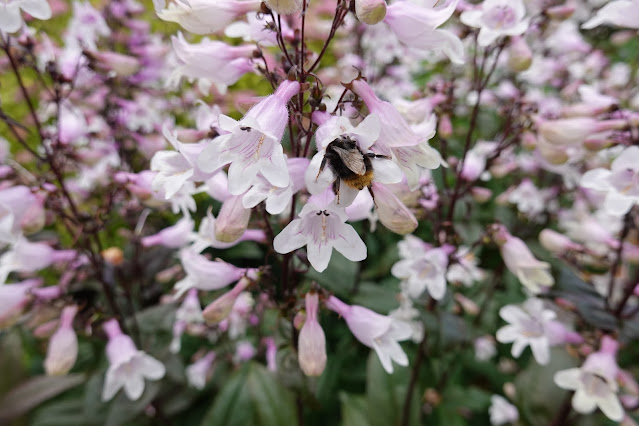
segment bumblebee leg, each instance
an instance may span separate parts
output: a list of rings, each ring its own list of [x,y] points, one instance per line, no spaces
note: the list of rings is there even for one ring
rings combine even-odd
[[[392,158],[393,157],[384,155],[372,153],[366,153],[368,154],[363,154],[367,157],[371,158],[375,158],[392,159]]]
[[[339,176],[338,176],[335,181],[334,184],[333,189],[336,195],[337,200],[336,204],[340,205],[340,188],[341,180]]]
[[[372,187],[372,185],[370,185],[367,187],[370,193],[374,203],[375,209],[379,208],[378,207],[376,203],[375,196]]]
[[[321,174],[325,167],[327,162],[327,160],[326,155],[322,160],[320,168],[317,175],[316,176],[315,181],[316,183],[318,179],[320,174]]]

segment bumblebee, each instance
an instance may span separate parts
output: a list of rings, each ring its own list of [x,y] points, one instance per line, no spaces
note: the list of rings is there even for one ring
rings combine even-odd
[[[339,204],[339,190],[341,180],[350,187],[359,190],[368,187],[373,196],[371,186],[374,174],[371,158],[383,158],[390,159],[390,157],[373,153],[363,153],[355,141],[348,136],[340,136],[334,140],[328,145],[318,173],[316,177],[316,181],[321,173],[328,164],[335,174],[336,178],[334,185],[334,191],[337,197],[337,204]]]

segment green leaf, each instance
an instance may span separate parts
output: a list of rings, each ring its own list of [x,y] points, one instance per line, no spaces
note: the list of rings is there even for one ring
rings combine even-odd
[[[358,293],[352,298],[352,303],[355,304],[361,305],[381,313],[387,313],[399,307],[399,303],[396,296],[399,288],[396,285],[394,289],[383,286],[378,283],[366,282],[361,282]]]
[[[210,425],[241,426],[247,425],[262,426],[274,426],[294,424],[296,417],[296,411],[293,394],[279,383],[273,374],[260,364],[254,363],[248,363],[239,370],[230,378],[217,396],[212,407],[206,415],[202,422],[203,426]]]
[[[341,392],[339,396],[341,404],[342,419],[342,426],[371,426],[367,419],[368,406],[365,396],[360,396],[352,395],[342,392]]]
[[[368,405],[368,418],[371,426],[387,426],[400,424],[410,375],[410,368],[393,365],[394,369],[393,374],[388,374],[382,366],[375,352],[371,350],[367,365],[367,374],[366,397]],[[420,408],[418,396],[420,392],[417,387],[413,392],[409,416],[409,425],[418,425]]]
[[[308,279],[314,280],[318,282],[320,286],[335,293],[338,297],[345,297],[349,295],[353,287],[359,266],[358,263],[350,261],[336,251],[333,251],[330,263],[326,270],[320,273],[312,269],[306,274]]]
[[[0,421],[6,421],[17,417],[28,412],[43,402],[60,394],[80,384],[86,380],[84,374],[69,374],[71,375],[57,377],[53,376],[41,376],[33,377],[12,390],[4,396],[0,402]]]
[[[542,366],[532,361],[526,369],[519,374],[515,380],[516,389],[526,390],[518,393],[518,399],[517,403],[521,417],[526,418],[530,424],[535,425],[549,424],[563,402],[568,392],[555,385],[553,377],[557,371],[574,367],[578,363],[561,348],[552,348],[550,364]]]

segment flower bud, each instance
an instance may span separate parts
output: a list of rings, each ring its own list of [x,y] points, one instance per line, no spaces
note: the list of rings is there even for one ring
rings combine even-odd
[[[472,188],[471,189],[471,195],[474,201],[481,204],[482,203],[489,201],[492,196],[492,192],[490,189],[481,187],[474,187]]]
[[[508,67],[514,72],[522,72],[530,68],[532,61],[532,53],[525,40],[521,37],[513,37],[508,50],[509,57],[508,58]]]
[[[110,264],[116,266],[121,266],[124,261],[124,253],[120,248],[116,247],[110,247],[104,250],[103,250],[101,254],[104,260]]]
[[[89,55],[94,60],[97,67],[104,70],[113,72],[120,77],[127,77],[136,73],[140,68],[140,63],[138,59],[134,57],[114,52],[90,52]]]
[[[234,196],[225,201],[222,206],[217,220],[215,226],[215,235],[217,240],[221,242],[225,242],[229,243],[237,240],[243,235],[247,228],[250,219],[251,209],[245,209],[242,203],[243,193],[242,195]]]
[[[264,0],[267,6],[272,10],[282,15],[288,15],[293,14],[302,10],[303,8],[303,0]]]
[[[539,241],[544,248],[552,253],[558,254],[563,253],[568,250],[579,251],[584,247],[574,242],[564,235],[550,229],[543,229],[539,235]]]
[[[194,227],[194,223],[192,219],[188,217],[182,217],[175,225],[168,227],[153,235],[142,238],[141,242],[144,247],[147,247],[157,245],[162,245],[169,248],[180,248],[186,245],[190,240]]]
[[[64,375],[68,373],[74,365],[77,358],[78,350],[78,341],[72,325],[73,321],[78,309],[77,306],[69,306],[64,308],[61,315],[59,328],[53,335],[50,340],[46,358],[44,364],[47,375]]]
[[[204,356],[186,368],[186,373],[188,384],[193,387],[199,390],[203,389],[205,387],[207,379],[211,373],[213,363],[216,357],[216,352],[210,351]]]
[[[325,335],[317,319],[318,305],[318,295],[315,293],[307,293],[306,298],[306,310],[307,318],[299,334],[298,343],[298,361],[303,372],[308,376],[317,376],[321,375],[325,367],[327,358],[326,351],[326,342]]]
[[[451,120],[449,114],[445,114],[440,117],[440,118],[438,126],[438,132],[441,138],[448,138],[452,136],[453,130],[453,128]]]
[[[210,324],[217,324],[229,316],[236,300],[240,293],[246,289],[250,283],[250,279],[243,277],[234,287],[234,288],[222,295],[207,306],[202,313],[205,320]]]
[[[358,19],[368,25],[374,25],[385,19],[387,6],[385,0],[355,0],[355,11]]]
[[[32,297],[29,290],[42,284],[42,279],[30,279],[20,283],[0,285],[0,329],[7,328],[15,323],[22,313],[24,309],[30,302]]]
[[[372,186],[372,191],[374,194],[374,200],[377,207],[377,212],[380,222],[386,227],[393,232],[402,235],[408,234],[412,232],[417,228],[418,224],[417,220],[411,211],[389,190],[383,185],[375,181]]]

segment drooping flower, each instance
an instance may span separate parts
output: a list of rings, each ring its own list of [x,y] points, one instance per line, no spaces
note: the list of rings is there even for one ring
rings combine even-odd
[[[635,204],[639,203],[639,147],[632,146],[625,149],[612,163],[610,170],[599,168],[590,170],[584,174],[580,182],[581,186],[592,189],[605,192],[606,196],[603,206],[606,212],[612,215],[619,216],[626,214]]]
[[[624,411],[617,396],[618,388],[617,377],[619,370],[615,357],[618,347],[618,343],[608,336],[604,336],[601,343],[601,351],[590,354],[580,368],[573,368],[557,372],[554,377],[554,381],[559,387],[575,391],[572,401],[572,406],[579,414],[590,414],[598,407],[609,419],[619,422],[624,418]]]
[[[17,31],[22,27],[24,22],[20,13],[20,9],[26,13],[37,19],[44,20],[50,19],[52,15],[52,12],[47,0],[6,0],[0,3],[0,31],[8,33],[13,33]]]
[[[303,7],[303,2],[307,0],[265,0],[266,5],[271,9],[275,11],[281,15],[288,15],[296,13],[301,11]]]
[[[186,368],[186,375],[189,385],[201,391],[205,387],[207,379],[211,373],[213,364],[216,357],[216,352],[210,351],[205,355]]]
[[[45,243],[39,242],[31,242],[20,236],[12,246],[10,250],[6,251],[0,258],[0,285],[4,283],[11,272],[34,272],[45,268],[54,263],[68,261],[72,260],[76,255],[75,250],[55,250]]]
[[[30,302],[32,298],[29,291],[43,284],[41,279],[29,279],[19,283],[9,284],[0,284],[0,330],[12,325],[19,317],[25,308]]]
[[[50,339],[46,357],[44,363],[45,370],[48,375],[64,375],[68,373],[75,363],[78,352],[78,342],[77,337],[73,328],[73,320],[77,312],[77,306],[68,306],[63,309],[60,319],[60,324],[57,330]]]
[[[499,342],[504,343],[513,343],[512,350],[512,355],[517,358],[521,355],[526,346],[530,346],[535,360],[540,364],[545,365],[549,362],[550,358],[548,331],[549,324],[556,316],[555,312],[544,308],[542,300],[535,298],[530,298],[520,306],[514,305],[508,305],[501,308],[499,312],[501,318],[509,323],[497,331],[496,337]]]
[[[379,99],[369,85],[362,80],[356,80],[351,83],[353,91],[363,99],[371,114],[377,114],[381,125],[378,138],[372,151],[384,155],[392,155],[394,160],[407,177],[410,188],[415,190],[418,186],[420,174],[423,169],[434,169],[442,165],[446,165],[439,152],[428,144],[428,140],[433,136],[433,132],[423,135],[416,134],[394,106],[390,103]],[[393,4],[406,3],[407,2],[397,2]]]
[[[497,225],[494,237],[499,246],[502,257],[506,266],[519,280],[529,291],[535,294],[542,292],[543,288],[552,286],[555,280],[549,271],[551,267],[549,263],[537,260],[525,243],[520,239],[510,234],[503,225]]]
[[[427,0],[422,2],[402,1],[393,2],[387,9],[384,21],[389,26],[400,42],[411,48],[426,50],[441,51],[454,63],[459,64],[464,64],[464,47],[459,37],[452,32],[438,28],[450,18],[457,8],[458,0],[448,0],[440,7],[435,7],[439,2]]]
[[[300,331],[298,339],[298,361],[303,372],[308,376],[320,376],[324,370],[327,358],[326,351],[326,342],[325,335],[317,317],[319,300],[317,294],[308,292],[305,299],[306,309],[306,320]]]
[[[383,367],[389,374],[393,372],[393,361],[401,366],[408,366],[408,358],[398,342],[409,339],[413,332],[409,324],[390,317],[381,315],[364,307],[356,305],[348,305],[331,295],[326,303],[327,307],[343,317],[354,336],[363,344],[375,350]]]
[[[172,36],[172,43],[173,49],[179,61],[179,65],[174,69],[167,83],[170,87],[177,87],[181,78],[185,77],[192,80],[197,79],[200,90],[206,93],[213,84],[221,94],[225,94],[228,87],[234,84],[245,74],[253,70],[252,57],[255,47],[250,45],[238,46],[233,46],[223,42],[204,39],[196,44],[188,44],[181,33],[176,37]]]
[[[372,182],[371,190],[375,197],[374,201],[377,208],[376,212],[379,220],[384,226],[393,232],[401,235],[405,235],[414,231],[418,227],[418,222],[416,218],[409,208],[391,191],[384,185],[378,182]]]
[[[258,10],[260,2],[255,0],[245,0],[241,1],[233,0],[218,0],[214,1],[202,0],[181,0],[171,1],[167,6],[165,0],[154,0],[154,4],[156,12],[159,18],[166,21],[179,23],[184,29],[196,34],[211,34],[222,30],[235,19],[249,12]]]
[[[195,288],[208,291],[221,289],[238,280],[244,275],[248,273],[254,274],[253,270],[244,268],[240,268],[219,259],[212,261],[188,248],[180,250],[180,259],[183,267],[186,273],[186,277],[176,283],[174,288],[177,292],[176,297],[178,297],[191,288]]]
[[[132,339],[128,336],[122,333],[117,320],[113,319],[104,323],[103,327],[109,339],[106,348],[107,355],[110,364],[107,370],[102,395],[102,401],[109,401],[122,387],[130,400],[138,400],[144,391],[145,379],[154,380],[160,380],[165,374],[165,368],[163,364],[143,351],[137,349]]]
[[[213,139],[198,158],[198,166],[205,172],[212,172],[227,164],[231,163],[228,173],[228,191],[234,195],[245,193],[254,182],[258,171],[274,186],[285,187],[289,184],[289,175],[286,164],[286,160],[280,142],[283,136],[288,120],[287,102],[299,92],[300,84],[296,81],[286,81],[282,82],[274,94],[267,97],[250,109],[240,121],[236,121],[224,115],[219,115],[219,124],[221,128],[229,133]]]
[[[217,324],[227,318],[231,313],[238,298],[246,288],[250,285],[251,281],[247,278],[243,276],[233,288],[212,302],[203,310],[202,314],[205,320],[210,324]]]
[[[190,242],[194,226],[194,221],[189,217],[182,217],[176,224],[163,229],[159,233],[141,238],[141,244],[145,247],[160,245],[171,248],[182,248]]]
[[[612,24],[617,26],[630,28],[639,29],[639,0],[618,0],[606,3],[602,8],[597,11],[595,15],[582,25],[582,29],[591,29],[604,24]]]
[[[326,195],[311,197],[299,214],[299,218],[290,222],[274,239],[274,249],[279,253],[286,254],[304,246],[307,246],[307,257],[313,268],[320,272],[324,271],[328,265],[334,248],[351,261],[360,261],[366,258],[367,249],[364,243],[351,225],[346,224],[347,216],[343,208],[332,203],[332,192],[330,197]]]

